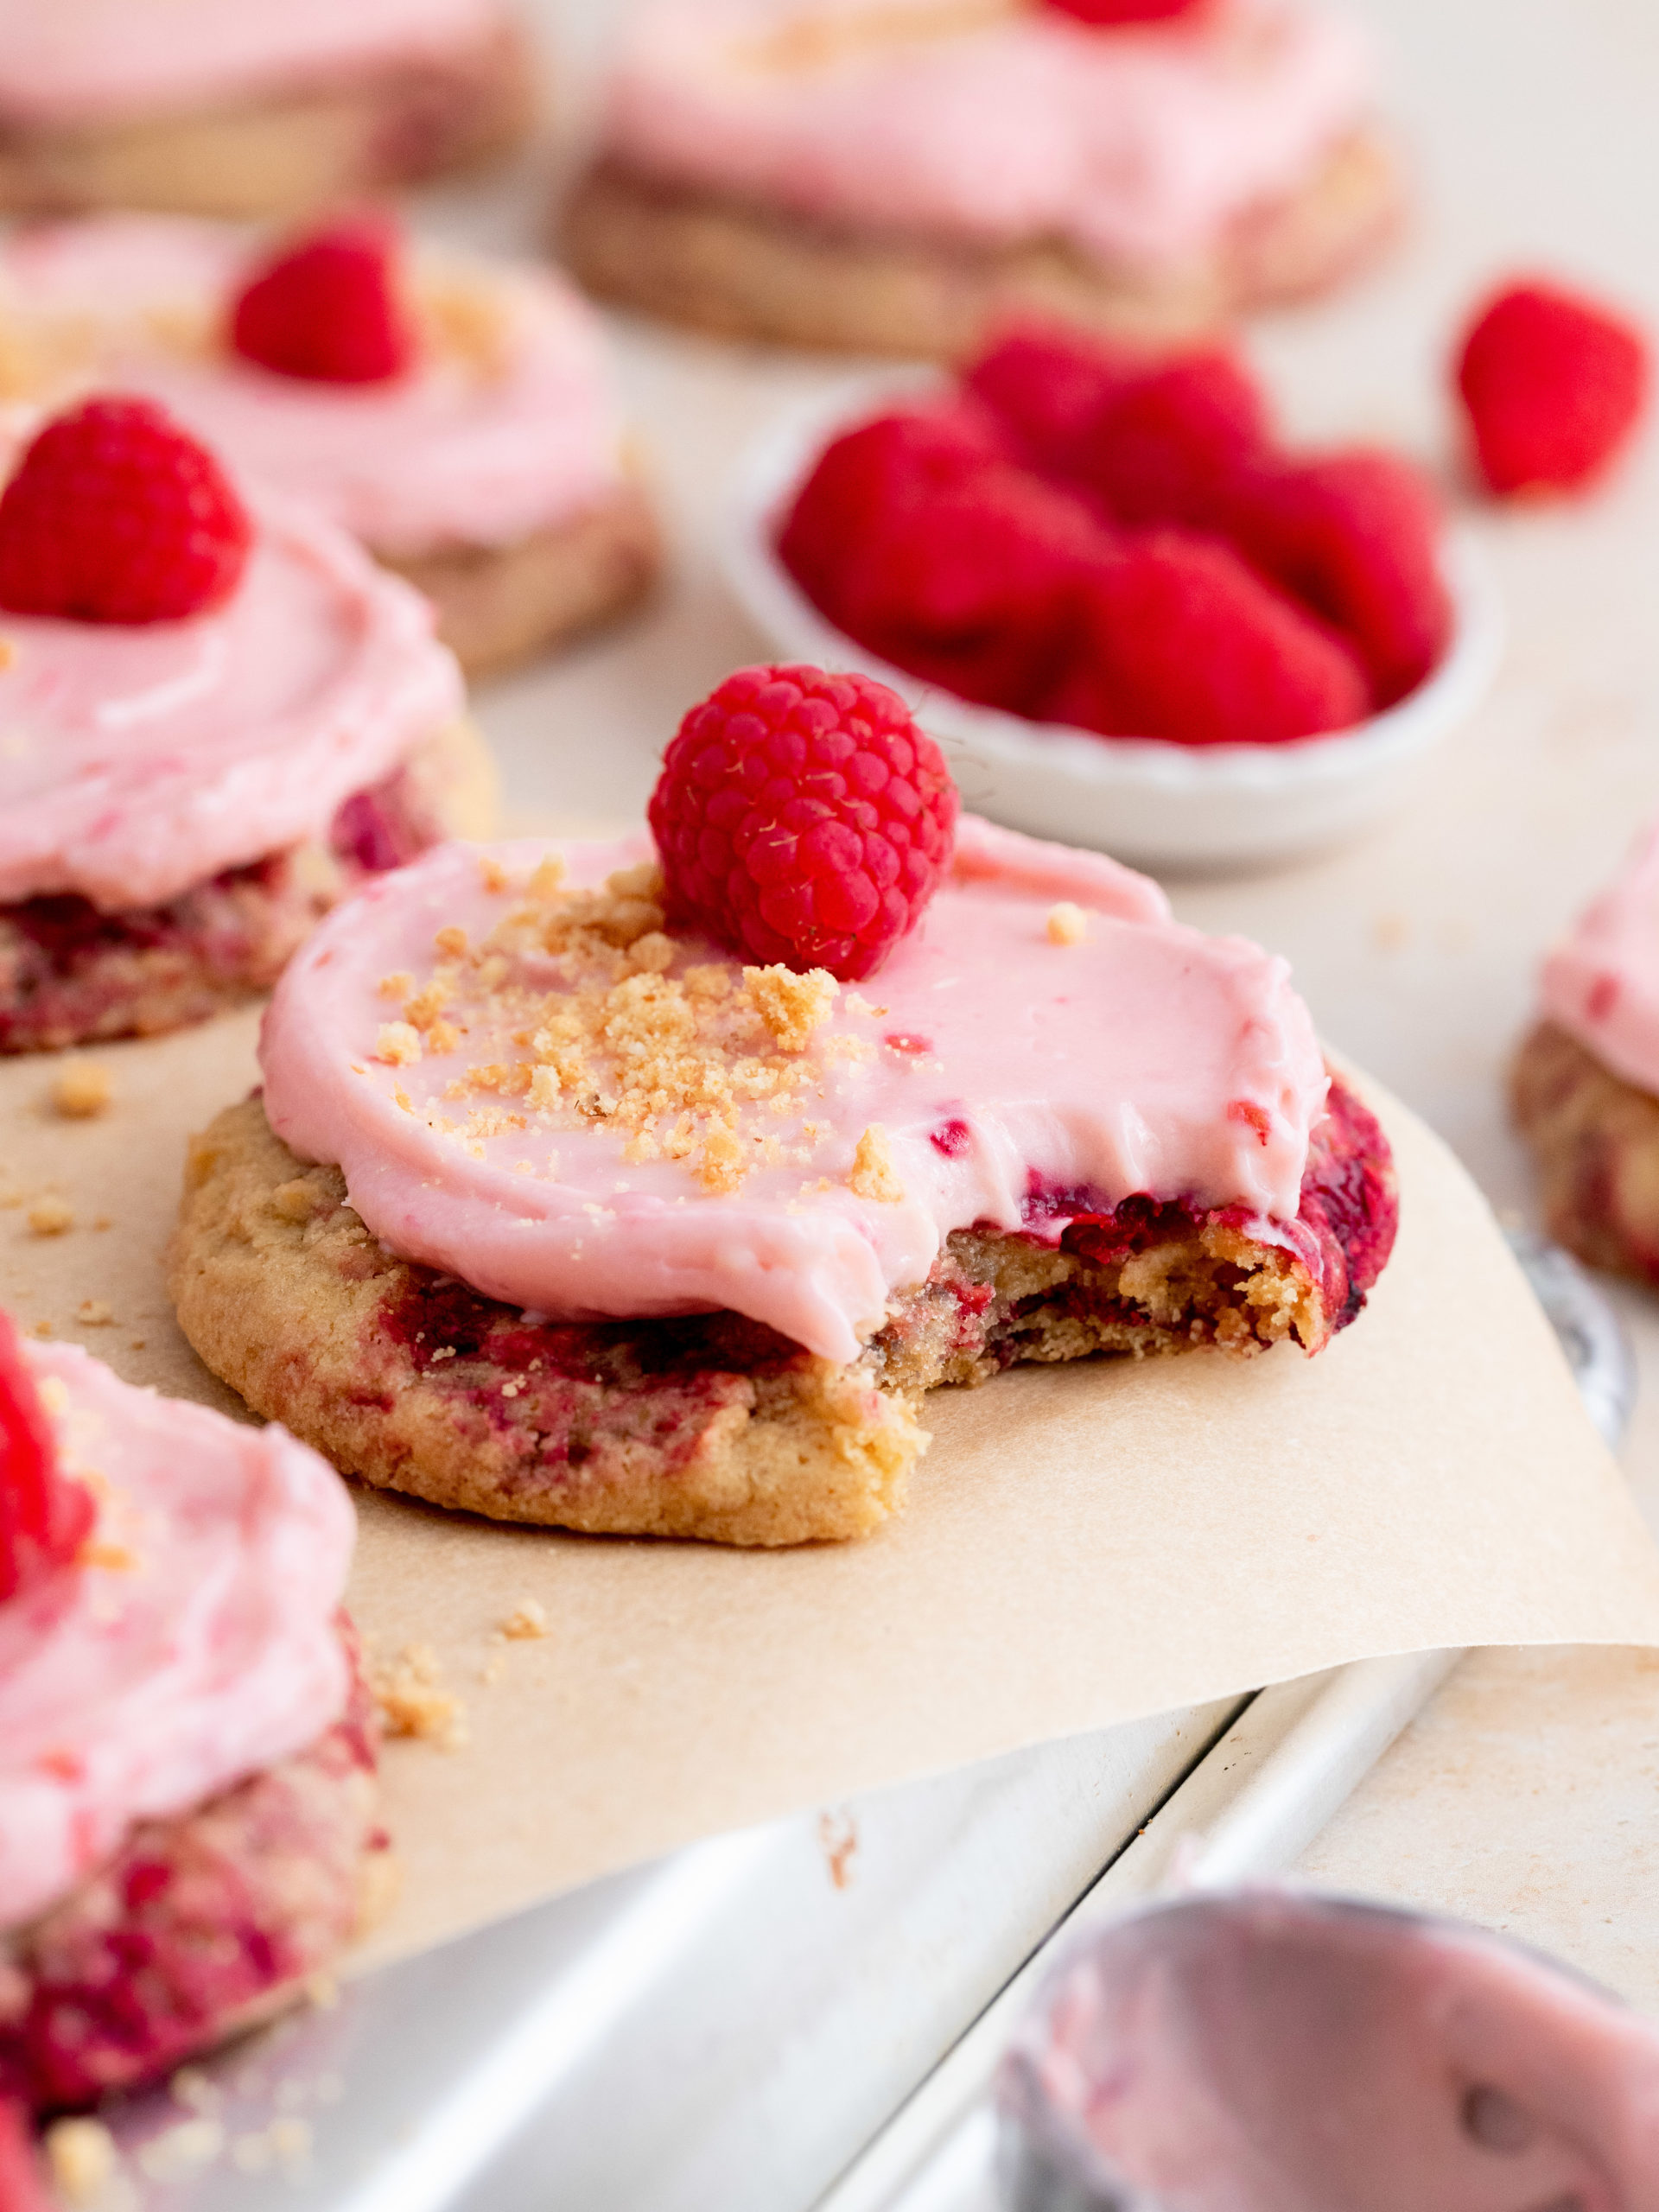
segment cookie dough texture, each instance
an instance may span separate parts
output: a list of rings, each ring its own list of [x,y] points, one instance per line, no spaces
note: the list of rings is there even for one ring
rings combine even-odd
[[[1550,1235],[1591,1266],[1659,1285],[1659,1098],[1615,1075],[1565,1031],[1546,1021],[1534,1029],[1518,1052],[1511,1079],[1511,1101],[1516,1125],[1533,1151],[1540,1180],[1546,1224]]]
[[[117,206],[247,219],[286,217],[465,168],[507,150],[528,132],[536,111],[532,58],[524,35],[505,19],[476,45],[438,60],[386,62],[213,105],[77,124],[29,122],[0,115],[0,210],[59,213]]]
[[[1323,293],[1372,257],[1400,226],[1405,198],[1396,157],[1380,137],[1368,130],[1345,139],[1303,191],[1241,219],[1205,257],[1164,273],[1103,264],[1058,238],[1004,246],[842,228],[653,178],[614,161],[600,161],[578,181],[559,222],[559,246],[579,280],[599,296],[724,336],[834,350],[956,359],[970,356],[999,323],[1021,317],[1058,318],[1147,341],[1177,341],[1219,327],[1235,315]]]

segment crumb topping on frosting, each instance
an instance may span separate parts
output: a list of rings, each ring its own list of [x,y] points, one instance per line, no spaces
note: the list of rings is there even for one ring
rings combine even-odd
[[[623,1162],[677,1161],[704,1193],[733,1192],[759,1165],[810,1166],[830,1128],[810,1114],[829,1064],[870,1058],[869,1040],[828,1027],[842,988],[827,972],[709,960],[702,939],[683,940],[665,927],[661,871],[651,861],[620,868],[594,888],[568,886],[562,858],[544,859],[519,887],[486,857],[486,891],[518,893],[511,908],[476,944],[459,924],[441,925],[433,937],[434,966],[424,978],[401,969],[379,979],[379,995],[401,1002],[401,1018],[380,1024],[373,1058],[391,1066],[453,1059],[456,1068],[424,1114],[429,1127],[479,1155],[487,1138],[522,1131],[527,1151],[556,1133],[602,1124],[621,1135]],[[867,1131],[848,1179],[864,1196],[900,1197],[878,1131]],[[520,1058],[469,1058],[470,1039],[509,1038]],[[405,1111],[422,1111],[400,1090],[393,1095]]]

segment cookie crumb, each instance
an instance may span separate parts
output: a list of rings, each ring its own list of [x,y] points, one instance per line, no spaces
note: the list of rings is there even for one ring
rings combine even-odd
[[[885,1128],[880,1124],[868,1125],[859,1140],[849,1182],[855,1194],[874,1202],[892,1204],[901,1202],[906,1193],[895,1171]]]
[[[114,1097],[114,1082],[109,1070],[99,1062],[82,1058],[71,1058],[61,1064],[53,1083],[51,1095],[53,1107],[60,1116],[72,1119],[92,1118],[107,1110]]]
[[[500,1622],[501,1633],[510,1640],[530,1640],[545,1637],[549,1633],[549,1624],[544,1607],[534,1598],[526,1598]]]
[[[813,1033],[828,1020],[840,986],[826,970],[817,969],[800,973],[779,963],[766,967],[746,967],[743,970],[743,986],[756,1012],[776,1043],[786,1052],[802,1052]]]
[[[395,971],[381,977],[377,987],[378,995],[391,999],[406,999],[415,989],[415,978],[407,971]]]
[[[480,859],[480,874],[483,887],[488,893],[501,893],[511,887],[512,879],[509,871],[499,862],[487,855]]]
[[[35,1325],[32,1333],[37,1338],[43,1340],[51,1340],[54,1334],[54,1325],[50,1320],[43,1319]]]
[[[1052,907],[1046,918],[1046,933],[1050,943],[1058,946],[1071,946],[1082,943],[1087,936],[1087,916],[1080,906],[1071,901],[1060,901]]]
[[[116,1317],[111,1307],[103,1300],[89,1299],[81,1302],[77,1312],[77,1319],[83,1326],[96,1327],[115,1325]]]
[[[94,1231],[101,1232],[109,1230],[112,1225],[111,1217],[106,1215],[99,1215],[93,1219],[92,1225]]]
[[[59,2120],[48,2128],[43,2138],[46,2159],[57,2192],[71,2207],[91,2206],[104,2194],[118,2171],[120,2158],[112,2134],[104,2122],[92,2116]]]
[[[459,1698],[440,1687],[437,1656],[429,1644],[409,1644],[393,1662],[370,1667],[370,1686],[390,1735],[433,1743],[444,1750],[457,1748],[465,1742],[464,1709]]]
[[[378,1029],[374,1057],[380,1062],[396,1065],[411,1065],[421,1059],[423,1048],[421,1037],[417,1030],[406,1020],[381,1024]]]
[[[29,1207],[26,1217],[30,1233],[41,1237],[54,1236],[65,1233],[73,1226],[74,1211],[67,1200],[56,1196],[48,1194],[37,1198]]]

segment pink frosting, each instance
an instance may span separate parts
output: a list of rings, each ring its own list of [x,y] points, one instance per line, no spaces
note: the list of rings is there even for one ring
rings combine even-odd
[[[308,83],[387,63],[441,61],[479,42],[502,20],[501,0],[284,0],[265,6],[254,0],[0,0],[0,111],[29,123],[75,124],[226,100],[297,82]]]
[[[1541,982],[1544,1013],[1620,1077],[1642,1088],[1659,1094],[1659,823],[1641,836],[1619,878],[1586,909],[1566,939],[1546,959]]]
[[[315,1741],[345,1710],[350,1673],[335,1623],[353,1548],[355,1522],[343,1484],[323,1460],[278,1427],[248,1428],[207,1408],[135,1389],[73,1346],[29,1345],[27,1354],[49,1401],[67,1470],[90,1480],[101,1503],[89,1557],[0,1608],[0,1928],[18,1926],[65,1893],[115,1850],[134,1821],[181,1813]]]
[[[950,0],[884,6],[863,0],[657,0],[637,18],[610,90],[608,144],[628,162],[671,179],[856,226],[946,233],[1001,243],[1061,234],[1100,258],[1160,266],[1202,253],[1241,213],[1296,189],[1369,106],[1373,74],[1370,46],[1355,26],[1275,0],[1221,0],[1193,19],[1131,29],[1096,30],[1043,6],[969,7]],[[821,59],[785,60],[767,42],[803,22],[826,28]]]
[[[596,316],[558,276],[530,268],[454,264],[454,279],[479,295],[499,318],[499,338],[486,361],[435,346],[416,372],[383,386],[332,385],[277,376],[189,339],[217,330],[249,264],[250,239],[240,229],[181,219],[120,214],[26,228],[0,248],[0,292],[20,317],[72,318],[92,327],[99,380],[157,397],[239,470],[320,505],[344,527],[386,552],[413,555],[448,543],[501,544],[571,518],[614,492],[621,475],[620,422],[610,394],[603,334]]]
[[[380,780],[462,708],[463,690],[452,655],[432,637],[430,607],[412,588],[375,567],[348,537],[302,505],[266,498],[257,505],[257,543],[240,586],[222,608],[186,621],[124,626],[0,613],[0,635],[12,655],[0,674],[0,902],[77,892],[106,911],[162,903],[222,870],[323,835],[342,800]]]
[[[261,1053],[271,1125],[302,1157],[342,1166],[353,1207],[397,1253],[458,1275],[486,1294],[561,1319],[655,1315],[727,1308],[754,1317],[833,1361],[849,1361],[894,1289],[924,1280],[950,1229],[982,1222],[1057,1236],[1079,1190],[1108,1205],[1137,1192],[1283,1219],[1295,1217],[1310,1127],[1320,1114],[1327,1081],[1307,1012],[1291,989],[1287,965],[1241,939],[1209,938],[1173,922],[1157,887],[1103,857],[1046,845],[964,817],[955,870],[914,933],[861,993],[844,993],[807,1048],[817,1067],[809,1164],[758,1165],[732,1193],[712,1196],[676,1160],[624,1161],[622,1135],[556,1108],[500,1135],[475,1140],[444,1093],[468,1065],[523,1059],[512,1034],[471,1028],[456,1052],[396,1066],[375,1059],[380,1027],[397,1009],[377,988],[384,976],[431,974],[435,931],[458,924],[477,944],[519,899],[486,886],[480,852],[521,888],[549,848],[538,842],[443,848],[339,908],[290,964],[266,1016]],[[846,1180],[869,1126],[884,1129],[902,1198],[859,1197]],[[648,851],[640,842],[562,847],[574,882],[591,885]],[[1084,942],[1052,943],[1047,918],[1061,899],[1090,910]],[[692,940],[669,972],[721,956]],[[555,977],[526,959],[524,979],[543,988]]]

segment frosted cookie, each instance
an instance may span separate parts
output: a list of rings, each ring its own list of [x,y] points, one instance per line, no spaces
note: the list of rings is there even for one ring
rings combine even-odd
[[[1516,1121],[1535,1154],[1549,1233],[1592,1265],[1659,1283],[1659,827],[1645,832],[1617,881],[1591,906],[1544,963],[1541,982],[1541,1019],[1522,1046],[1513,1071],[1510,1093]]]
[[[156,398],[241,474],[310,500],[433,600],[441,637],[474,675],[528,657],[621,611],[643,594],[659,563],[656,524],[627,457],[599,319],[550,271],[409,251],[391,225],[357,219],[264,248],[238,229],[175,219],[118,215],[24,229],[0,248],[0,297],[22,385],[92,377]]]
[[[794,669],[743,671],[686,719],[652,804],[657,844],[452,846],[365,892],[327,923],[285,976],[264,1026],[263,1096],[228,1109],[193,1147],[169,1280],[185,1333],[214,1371],[363,1479],[507,1519],[767,1545],[866,1534],[893,1510],[920,1450],[925,1391],[985,1379],[1014,1361],[1217,1346],[1245,1355],[1287,1341],[1314,1353],[1358,1313],[1391,1245],[1395,1206],[1388,1146],[1370,1112],[1330,1078],[1281,961],[1173,924],[1157,887],[1103,857],[1044,845],[963,817],[938,752],[882,686]]]
[[[969,352],[999,321],[1036,312],[1160,339],[1210,327],[1237,313],[1325,289],[1367,257],[1396,222],[1402,194],[1395,165],[1371,122],[1374,73],[1369,46],[1346,21],[1294,0],[1205,0],[1096,7],[1059,0],[654,0],[634,19],[613,70],[599,154],[563,212],[563,250],[583,282],[601,296],[726,334],[826,347],[952,357]]]
[[[272,215],[416,181],[502,152],[526,132],[534,107],[529,48],[503,0],[289,0],[276,8],[220,0],[5,0],[0,5],[0,206],[35,211],[123,205],[234,215]]]
[[[22,1344],[0,1315],[0,2101],[45,2113],[149,2082],[286,1999],[348,1944],[387,1863],[376,1816],[375,1748],[349,1626],[339,1610],[354,1535],[350,1503],[332,1470],[279,1428],[250,1429],[207,1409],[133,1389],[76,1347]]]
[[[346,890],[450,835],[477,830],[493,810],[489,763],[467,722],[454,659],[431,635],[430,609],[409,585],[382,572],[327,518],[270,494],[245,505],[209,454],[149,402],[93,400],[48,425],[25,454],[0,500],[0,1052],[175,1028],[269,986],[304,934]]]

